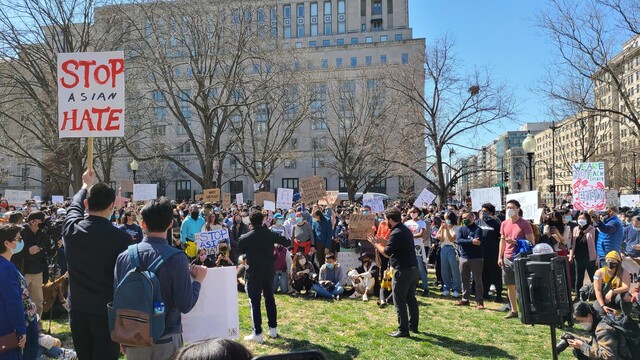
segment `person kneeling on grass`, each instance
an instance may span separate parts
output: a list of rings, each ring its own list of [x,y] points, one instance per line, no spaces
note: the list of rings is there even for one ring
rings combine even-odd
[[[39,355],[39,359],[55,359],[76,360],[77,356],[74,350],[62,348],[60,339],[54,337],[46,334],[40,333],[38,339],[38,343],[40,347]]]
[[[341,281],[343,277],[343,272],[339,263],[336,262],[336,258],[334,254],[330,253],[325,256],[325,264],[321,267],[319,272],[318,283],[314,284],[312,288],[316,292],[316,296],[319,296],[336,300],[340,300],[340,295],[344,292],[344,288],[342,286]]]
[[[314,283],[313,279],[316,274],[313,266],[306,256],[303,252],[299,252],[294,255],[290,270],[290,277],[292,280],[292,287],[295,291],[294,295],[298,295],[303,289],[308,295]]]

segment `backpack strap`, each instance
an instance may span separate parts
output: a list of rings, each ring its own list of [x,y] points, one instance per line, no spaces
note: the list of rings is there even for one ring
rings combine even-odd
[[[173,256],[179,253],[183,252],[173,247],[167,246],[161,251],[159,255],[147,268],[148,271],[155,273],[162,265],[166,261]]]
[[[138,251],[137,244],[133,244],[128,247],[128,252],[131,264],[133,268],[139,268],[140,266],[139,256]]]

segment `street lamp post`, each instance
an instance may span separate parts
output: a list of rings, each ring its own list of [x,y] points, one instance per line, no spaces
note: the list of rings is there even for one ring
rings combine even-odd
[[[533,189],[533,166],[532,162],[533,158],[536,148],[536,142],[534,137],[529,132],[522,144],[523,151],[526,153],[528,159],[529,165],[529,190],[532,191]]]
[[[139,166],[138,162],[134,159],[130,164],[130,168],[132,171],[133,175],[133,179],[134,185],[136,182],[136,173],[139,167]]]

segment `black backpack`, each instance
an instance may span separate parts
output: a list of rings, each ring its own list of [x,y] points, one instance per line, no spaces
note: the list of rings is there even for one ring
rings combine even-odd
[[[632,355],[632,360],[640,360],[640,326],[627,315],[624,314],[616,317],[611,317],[607,315],[603,316],[603,321],[617,331],[620,336],[624,337],[626,344]]]

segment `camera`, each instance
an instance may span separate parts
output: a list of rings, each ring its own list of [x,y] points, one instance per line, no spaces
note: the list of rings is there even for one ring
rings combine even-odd
[[[566,350],[569,345],[568,341],[566,340],[572,340],[576,338],[572,335],[572,334],[564,332],[560,337],[561,341],[558,342],[556,346],[556,351],[558,354]]]

